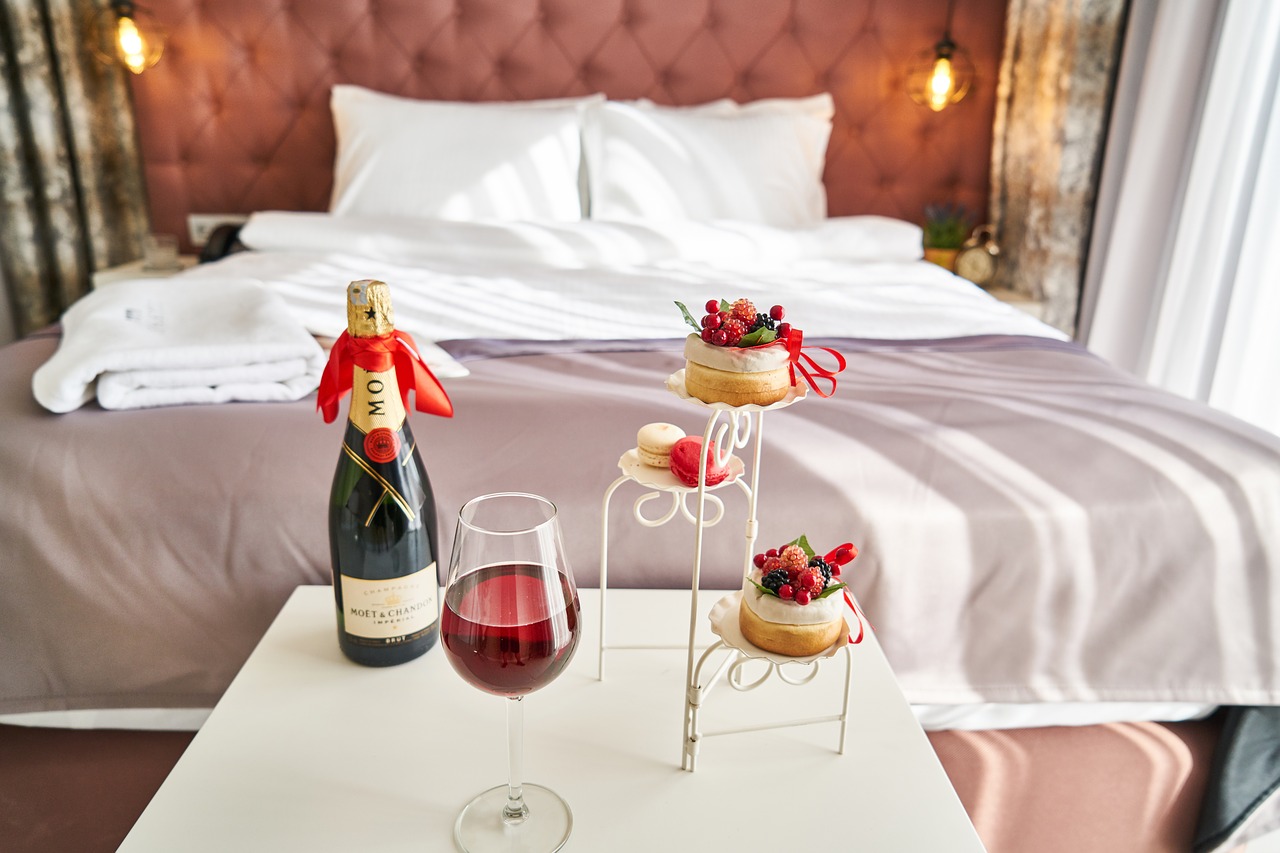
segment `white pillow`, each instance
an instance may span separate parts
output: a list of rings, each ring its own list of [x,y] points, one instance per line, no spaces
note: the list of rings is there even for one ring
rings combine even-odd
[[[401,215],[462,220],[494,219],[575,221],[584,217],[578,175],[582,156],[580,127],[583,106],[599,98],[578,98],[526,103],[470,103],[414,100],[380,93],[352,85],[335,85],[331,97],[337,144],[331,212],[338,215]]]
[[[639,99],[630,103],[640,107],[723,115],[732,115],[740,113],[770,113],[808,115],[829,122],[834,118],[834,101],[831,93],[821,93],[816,95],[796,98],[767,98],[749,102],[741,103],[725,98],[701,104],[684,106],[661,106],[648,99]]]
[[[812,225],[826,217],[826,195],[821,179],[831,127],[830,115],[822,118],[821,109],[797,108],[794,102],[752,107],[721,100],[695,109],[609,102],[587,107],[584,138],[592,219],[648,220],[735,220],[785,227]]]

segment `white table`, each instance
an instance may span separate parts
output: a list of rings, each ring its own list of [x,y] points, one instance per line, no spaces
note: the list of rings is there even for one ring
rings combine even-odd
[[[596,678],[596,590],[581,589],[584,633],[575,660],[562,678],[526,699],[525,776],[564,795],[573,810],[576,825],[565,851],[769,851],[799,849],[922,853],[982,851],[981,844],[872,636],[855,649],[849,731],[845,755],[836,754],[836,730],[827,724],[720,736],[704,742],[696,774],[679,769],[685,650],[619,647],[687,640],[689,591],[610,590],[610,668],[605,681]],[[417,661],[385,670],[348,663],[338,652],[330,587],[297,589],[120,848],[124,851],[330,850],[451,851],[454,816],[476,792],[505,782],[505,701],[473,689],[454,673],[439,646]],[[808,686],[770,683],[750,693],[722,692],[702,710],[708,724],[727,727],[796,714],[797,703],[838,703],[844,667],[828,665]],[[700,598],[708,611],[721,594],[703,591]],[[806,803],[803,813],[778,805],[789,801]],[[702,646],[714,640],[707,625]]]

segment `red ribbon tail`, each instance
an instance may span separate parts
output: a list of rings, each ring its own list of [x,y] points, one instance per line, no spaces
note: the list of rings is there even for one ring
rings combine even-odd
[[[810,387],[823,398],[831,397],[835,392],[837,384],[835,376],[846,368],[847,363],[843,355],[834,349],[823,347],[810,347],[830,354],[835,358],[836,368],[832,370],[822,367],[807,353],[802,352],[802,331],[793,329],[786,340],[790,359],[790,374],[792,386],[796,384],[795,376],[797,369]],[[818,380],[830,381],[830,391],[824,391],[818,385]],[[807,362],[808,370],[801,361]]]
[[[344,331],[334,344],[323,372],[317,395],[317,410],[321,411],[324,421],[329,424],[336,419],[341,398],[351,389],[352,367],[349,333]]]
[[[410,388],[414,389],[415,399],[414,404],[418,411],[445,417],[453,417],[453,407],[450,399],[438,380],[427,366],[418,351],[416,343],[408,333],[396,332],[398,366],[397,375],[403,401],[408,406],[407,394]]]
[[[850,644],[860,644],[864,638],[865,634],[864,623],[863,617],[860,611],[849,592],[847,587],[842,591],[846,602],[852,610],[858,623],[858,630],[856,639],[850,634],[849,641]]]

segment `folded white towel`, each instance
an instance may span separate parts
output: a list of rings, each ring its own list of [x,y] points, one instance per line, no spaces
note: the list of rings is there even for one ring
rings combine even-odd
[[[97,396],[103,408],[118,409],[233,401],[285,401],[299,399],[317,388],[326,358],[321,346],[290,313],[282,299],[251,279],[178,278],[117,282],[90,293],[71,306],[62,317],[63,337],[55,354],[33,374],[34,398],[47,409],[60,413],[74,410]]]

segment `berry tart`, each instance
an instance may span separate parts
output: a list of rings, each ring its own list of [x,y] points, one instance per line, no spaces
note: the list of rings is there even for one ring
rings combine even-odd
[[[783,546],[754,556],[754,569],[745,578],[739,613],[739,627],[745,639],[761,649],[790,657],[805,657],[822,653],[849,631],[843,616],[843,599],[838,593],[847,585],[840,581],[841,567],[857,556],[857,549],[849,542],[822,556],[815,555],[805,536]]]
[[[699,323],[682,303],[677,302],[686,320],[697,332],[688,336],[685,347],[685,386],[689,395],[708,403],[723,403],[733,406],[752,404],[769,405],[785,398],[793,385],[786,339],[791,326],[783,321],[784,309],[779,305],[773,306],[768,313],[760,313],[749,299],[739,299],[732,303],[721,300],[709,300],[705,306],[707,312]]]

